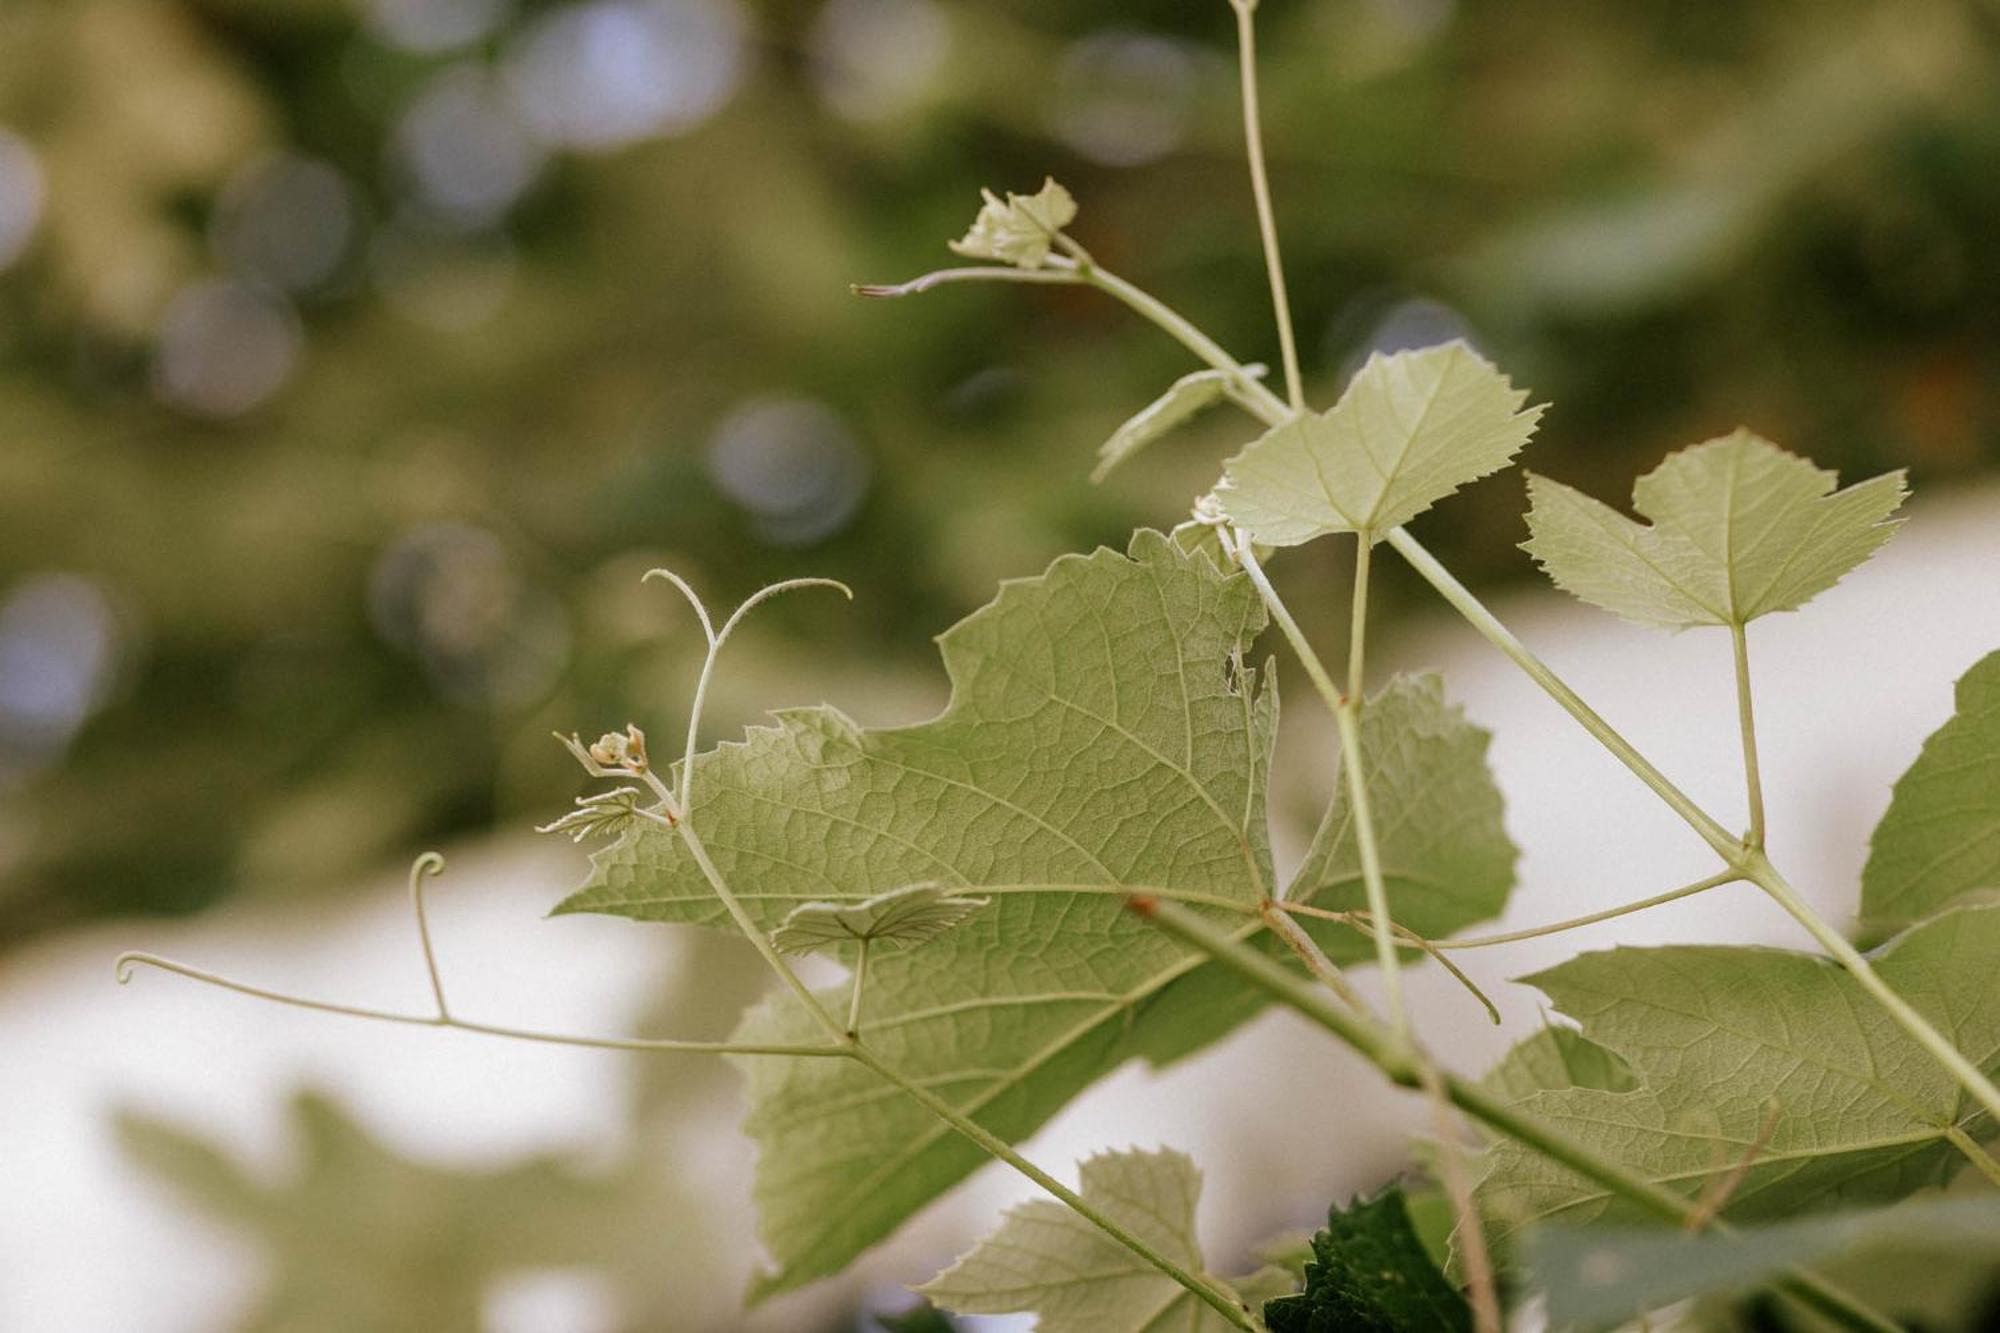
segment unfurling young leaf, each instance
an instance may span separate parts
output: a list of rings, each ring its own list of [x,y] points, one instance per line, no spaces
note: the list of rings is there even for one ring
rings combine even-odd
[[[1870,855],[1862,876],[1861,915],[1865,929],[1877,934],[1897,929],[1980,892],[2000,893],[2000,651],[1976,663],[1956,684],[1956,714],[1925,741],[1919,757],[1896,783],[1889,809],[1873,834]]]
[[[804,954],[861,942],[894,942],[912,946],[936,938],[988,904],[988,900],[953,896],[948,886],[934,882],[896,888],[857,903],[809,902],[792,910],[771,936],[774,946],[786,953]]]
[[[1841,968],[1821,956],[1756,947],[1676,946],[1591,952],[1528,979],[1581,1024],[1582,1038],[1622,1059],[1638,1087],[1619,1091],[1584,1084],[1527,1092],[1517,1103],[1573,1140],[1691,1199],[1741,1169],[1722,1215],[1751,1223],[1845,1203],[1882,1203],[1943,1182],[1964,1162],[1953,1136],[1992,1133],[1980,1106]],[[1965,908],[1948,913],[1898,936],[1874,959],[1880,976],[1991,1074],[2000,1070],[2000,908]],[[1494,1146],[1479,1198],[1497,1236],[1538,1222],[1651,1221],[1580,1176],[1513,1143]],[[1544,1083],[1529,1077],[1488,1080],[1490,1086]],[[1592,1082],[1604,1082],[1596,1065],[1578,1066]]]
[[[1092,482],[1101,482],[1111,471],[1150,444],[1232,393],[1238,381],[1234,373],[1204,368],[1182,376],[1159,397],[1122,424],[1098,449],[1099,462],[1089,477]],[[1267,369],[1259,364],[1245,367],[1247,373],[1261,378]]]
[[[1674,629],[1700,625],[1742,625],[1764,614],[1795,609],[1838,581],[1887,541],[1901,521],[1889,519],[1906,494],[1900,470],[1836,491],[1837,477],[1745,430],[1674,453],[1634,486],[1634,509],[1650,522],[1642,524],[1566,486],[1531,474],[1530,540],[1524,545],[1558,585],[1574,595],[1633,621]]]
[[[1411,1223],[1402,1190],[1393,1185],[1373,1198],[1330,1211],[1328,1226],[1312,1237],[1314,1260],[1306,1266],[1304,1292],[1272,1301],[1263,1311],[1271,1333],[1447,1333],[1471,1329],[1471,1313],[1465,1298],[1442,1274]]]
[[[1332,532],[1356,532],[1372,543],[1462,486],[1505,466],[1531,437],[1542,408],[1523,408],[1527,394],[1461,341],[1415,351],[1371,355],[1333,408],[1322,414],[1301,416],[1274,428],[1227,463],[1217,495],[1230,518],[1262,542],[1288,547]]]
[[[1846,1212],[1764,1227],[1693,1236],[1655,1228],[1546,1226],[1532,1234],[1526,1248],[1526,1269],[1547,1297],[1550,1323],[1556,1327],[1609,1327],[1683,1300],[1748,1291],[1798,1268],[1816,1268],[1862,1255],[1897,1256],[1910,1265],[1936,1264],[1940,1256],[1959,1255],[1991,1264],[2000,1253],[2000,1197],[1933,1198],[1881,1209]]]
[[[1232,1327],[1220,1313],[1068,1207],[1039,1198],[1011,1208],[999,1228],[949,1268],[915,1290],[944,1309],[961,1314],[1035,1313],[1037,1333],[1220,1333]],[[1202,1181],[1193,1161],[1175,1150],[1102,1153],[1081,1163],[1078,1189],[1084,1201],[1192,1274],[1206,1270],[1194,1225]],[[1234,1285],[1251,1305],[1294,1288],[1292,1277],[1279,1269],[1267,1268]]]
[[[645,817],[642,812],[647,800],[638,788],[621,787],[576,798],[576,808],[547,824],[538,826],[536,832],[568,835],[575,844],[594,836],[610,837],[621,835]]]
[[[984,205],[964,238],[950,243],[951,250],[968,257],[994,260],[1033,270],[1046,262],[1056,234],[1074,220],[1078,208],[1069,191],[1049,177],[1034,195],[1008,193],[1003,201],[989,190],[982,191]]]

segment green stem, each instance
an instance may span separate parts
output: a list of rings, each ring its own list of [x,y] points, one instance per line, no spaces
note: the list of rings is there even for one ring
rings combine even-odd
[[[803,1005],[815,1021],[837,1043],[851,1046],[853,1038],[803,982],[780,954],[765,933],[748,914],[720,874],[688,820],[684,819],[677,828],[692,857],[738,929]]]
[[[1378,963],[1382,973],[1384,1004],[1390,1026],[1400,1040],[1407,1041],[1410,1034],[1400,972],[1401,960],[1395,944],[1395,928],[1378,850],[1354,700],[1351,695],[1335,713],[1342,749],[1342,762]]]
[[[1488,947],[1552,935],[1624,916],[1681,899],[1743,879],[1743,874],[1732,869],[1654,896],[1551,924],[1488,936],[1434,942],[1434,947],[1441,950],[1458,950]]]
[[[1494,644],[1699,834],[1724,859],[1735,865],[1744,851],[1741,840],[1719,824],[1669,780],[1541,661],[1421,544],[1400,527],[1390,530],[1386,539],[1418,573],[1484,637]]]
[[[1993,1184],[2000,1185],[2000,1164],[1975,1140],[1960,1126],[1955,1124],[1945,1127],[1944,1136]]]
[[[1273,304],[1291,412],[1296,415],[1304,410],[1302,385],[1262,140],[1256,63],[1254,11],[1257,0],[1231,0],[1237,20],[1241,95],[1247,155],[1254,201]]]
[[[1357,535],[1358,543],[1350,608],[1350,641],[1347,680],[1349,689],[1358,700],[1366,697],[1365,651],[1370,568],[1373,542],[1369,534],[1361,533]]]
[[[149,953],[127,951],[116,959],[116,976],[121,985],[129,982],[134,965],[148,966],[238,994],[301,1009],[394,1024],[455,1030],[545,1044],[631,1052],[817,1057],[848,1057],[846,1047],[790,1044],[754,1044],[664,1039],[616,1038],[571,1035],[488,1024],[444,1015],[413,1015],[313,999],[252,985]]]
[[[1158,298],[1098,265],[1084,271],[1068,268],[1056,269],[1110,295],[1175,339],[1206,364],[1229,375],[1235,383],[1247,410],[1272,426],[1294,415],[1288,405],[1242,364],[1194,324]]]
[[[1307,674],[1314,688],[1331,713],[1337,716],[1346,703],[1346,695],[1330,676],[1323,663],[1270,583],[1259,562],[1248,534],[1236,529],[1230,529],[1225,532],[1226,541],[1263,602],[1270,617],[1279,627]]]
[[[1816,912],[1781,875],[1762,852],[1753,852],[1745,867],[1745,875],[1762,888],[1815,938],[1915,1041],[1934,1057],[1996,1120],[2000,1120],[2000,1089],[1925,1018],[1883,980],[1865,956]]]
[[[1766,819],[1760,773],[1745,625],[1733,622],[1731,626],[1739,721],[1750,822],[1747,842],[1750,847],[1760,849],[1765,845]]]
[[[1392,1083],[1420,1089],[1424,1078],[1417,1058],[1377,1022],[1333,1004],[1321,991],[1257,951],[1217,933],[1194,914],[1169,903],[1135,897],[1131,906],[1168,934],[1201,951],[1339,1039],[1378,1066]],[[1667,1221],[1683,1225],[1695,1212],[1695,1203],[1604,1158],[1477,1084],[1449,1074],[1439,1076],[1444,1095],[1452,1104],[1494,1130]],[[1879,1333],[1901,1333],[1897,1326],[1812,1274],[1796,1270],[1779,1284],[1791,1295],[1850,1328]]]
[[[1213,1308],[1234,1327],[1256,1333],[1263,1333],[1263,1323],[1247,1306],[1204,1273],[1193,1272],[1152,1246],[1014,1150],[1010,1145],[925,1088],[906,1077],[864,1047],[853,1047],[854,1057],[990,1155],[1001,1160]]]

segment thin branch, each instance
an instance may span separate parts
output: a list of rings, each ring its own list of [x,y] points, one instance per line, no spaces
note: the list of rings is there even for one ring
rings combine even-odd
[[[1254,0],[1231,0],[1237,19],[1241,94],[1247,155],[1254,200],[1271,293],[1291,412],[1296,415],[1304,410],[1301,378],[1262,142],[1255,47]]]
[[[1754,848],[1763,848],[1766,836],[1766,815],[1761,781],[1745,625],[1732,621],[1731,628],[1739,721],[1750,822],[1748,844]]]
[[[1348,688],[1357,702],[1366,700],[1365,656],[1370,570],[1373,540],[1368,533],[1356,533],[1358,544],[1355,562],[1350,608],[1350,644],[1347,677]]]
[[[1553,670],[1534,655],[1484,604],[1402,527],[1391,529],[1385,538],[1421,576],[1483,636],[1498,648],[1685,821],[1712,848],[1731,865],[1738,863],[1744,850],[1740,841],[1663,775],[1618,732],[1579,697]]]
[[[1450,1102],[1442,1080],[1434,1064],[1427,1057],[1420,1062],[1421,1081],[1431,1109],[1438,1151],[1441,1181],[1454,1212],[1459,1256],[1463,1263],[1477,1333],[1503,1333],[1504,1323],[1493,1265],[1483,1225],[1475,1200]]]
[[[201,983],[266,1001],[297,1008],[386,1023],[454,1030],[547,1044],[622,1051],[847,1058],[851,1053],[844,1047],[825,1045],[794,1045],[581,1036],[487,1024],[446,1016],[409,1014],[319,1000],[256,986],[150,953],[134,951],[121,954],[114,963],[119,984],[129,984],[134,968],[142,965],[169,972]]]
[[[1718,887],[1743,880],[1745,875],[1732,869],[1654,896],[1573,918],[1541,926],[1493,935],[1435,942],[1435,949],[1453,951],[1494,946],[1557,934],[1631,914],[1685,898]]]
[[[1074,269],[1023,269],[1011,266],[983,265],[937,270],[899,284],[855,284],[850,288],[855,295],[870,298],[896,298],[923,293],[942,285],[963,282],[991,281],[1057,285],[1079,283],[1085,281]]]
[[[1309,971],[1325,986],[1357,1012],[1367,1012],[1367,1005],[1338,968],[1287,912],[1292,905],[1272,900],[1260,916],[1304,963]]]
[[[1503,1021],[1494,1003],[1480,987],[1443,952],[1444,945],[1430,940],[1414,931],[1392,922],[1392,927],[1398,938],[1408,945],[1422,950],[1463,986],[1483,1007],[1492,1023],[1498,1025]],[[1328,909],[1304,903],[1280,901],[1275,905],[1284,912],[1338,922],[1372,938],[1375,932],[1369,913]]]

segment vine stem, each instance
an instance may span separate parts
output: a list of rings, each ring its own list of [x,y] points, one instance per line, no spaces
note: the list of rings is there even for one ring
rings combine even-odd
[[[128,984],[135,966],[148,966],[218,988],[286,1006],[385,1023],[453,1030],[537,1043],[615,1051],[801,1057],[848,1057],[845,1048],[823,1045],[742,1043],[665,1039],[615,1038],[565,1034],[483,1023],[455,1017],[403,1013],[313,999],[246,983],[151,953],[127,951],[114,960],[118,982]]]
[[[1400,527],[1391,530],[1385,539],[1471,626],[1511,660],[1678,815],[1723,858],[1734,865],[1744,852],[1741,840],[1718,823],[1647,760],[1622,735],[1584,702],[1555,672],[1540,660],[1414,537]]]
[[[1371,561],[1373,541],[1367,533],[1357,534],[1358,541],[1350,606],[1350,642],[1347,678],[1350,689],[1357,698],[1366,698],[1365,652]]]
[[[1254,202],[1270,286],[1290,409],[1294,415],[1304,411],[1302,384],[1262,140],[1256,63],[1254,14],[1257,0],[1231,0],[1237,21],[1241,97],[1247,155]]]
[[[1665,892],[1604,910],[1536,927],[1486,936],[1432,942],[1432,948],[1439,950],[1461,950],[1489,947],[1557,934],[1649,909],[1744,879],[1742,872],[1731,869]]]
[[[1330,1002],[1324,993],[1257,951],[1214,931],[1195,914],[1168,902],[1136,896],[1128,901],[1133,910],[1173,937],[1197,949],[1327,1031],[1373,1063],[1394,1083],[1421,1089],[1423,1078],[1419,1060],[1376,1021]],[[1696,1211],[1694,1202],[1599,1155],[1547,1124],[1509,1104],[1476,1083],[1445,1073],[1437,1075],[1444,1098],[1481,1123],[1665,1220],[1684,1225]],[[1877,1333],[1900,1333],[1899,1327],[1817,1276],[1796,1269],[1778,1284],[1790,1295],[1849,1328]]]
[[[1760,849],[1765,845],[1766,815],[1761,781],[1748,654],[1746,629],[1743,623],[1732,620],[1731,629],[1739,722],[1750,824],[1747,842],[1750,847]]]

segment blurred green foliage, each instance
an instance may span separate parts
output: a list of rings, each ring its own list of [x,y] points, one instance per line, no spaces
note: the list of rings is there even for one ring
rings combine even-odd
[[[774,609],[756,685],[718,699],[717,728],[839,688],[907,716],[933,632],[1054,555],[1176,519],[1249,427],[1220,410],[1096,490],[1084,484],[1095,445],[1189,366],[1177,347],[1085,291],[953,289],[881,306],[852,300],[849,282],[900,279],[944,263],[987,186],[1029,190],[1051,172],[1081,201],[1076,232],[1103,262],[1169,298],[1244,357],[1273,357],[1240,150],[1227,5],[1169,0],[657,0],[588,0],[10,0],[0,30],[0,257],[24,146],[39,174],[40,220],[0,276],[0,942],[105,911],[192,911],[232,891],[310,892],[450,833],[550,816],[576,779],[547,733],[679,717],[696,644],[677,607],[636,575],[668,561],[718,600],[806,572],[849,580],[857,602],[797,598]],[[1919,488],[1990,465],[2000,443],[2000,21],[1991,5],[1934,1],[1265,0],[1266,130],[1311,393],[1324,405],[1365,350],[1469,333],[1550,411],[1535,466],[1609,496],[1670,447],[1745,423],[1852,476],[1908,465]],[[1518,480],[1485,485],[1421,525],[1441,553],[1478,580],[1524,572]]]

